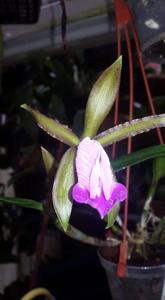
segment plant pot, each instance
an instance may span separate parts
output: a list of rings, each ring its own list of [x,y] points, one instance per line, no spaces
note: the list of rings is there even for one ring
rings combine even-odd
[[[108,283],[112,296],[114,300],[165,300],[165,265],[151,266],[127,266],[126,273],[126,278],[120,278],[116,276],[117,270],[117,264],[110,261],[104,258],[99,251],[98,254],[101,264],[106,272]]]
[[[5,288],[12,283],[18,279],[18,263],[8,262],[10,263],[0,263],[0,293],[3,293]]]

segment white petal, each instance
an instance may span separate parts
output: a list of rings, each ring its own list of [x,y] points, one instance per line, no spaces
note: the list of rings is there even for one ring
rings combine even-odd
[[[76,159],[76,168],[78,179],[78,183],[83,187],[89,191],[90,189],[90,178],[93,167],[95,165],[97,157],[100,152],[99,144],[97,143],[96,145],[95,141],[91,140],[87,137],[80,142],[80,143],[77,150]]]
[[[99,154],[96,160],[96,162],[92,169],[91,175],[90,178],[90,198],[93,199],[94,199],[101,194],[100,176],[100,154]]]
[[[101,181],[104,194],[106,200],[109,200],[112,192],[112,184],[114,180],[114,178],[110,163],[108,156],[101,145],[100,144],[101,150],[101,154],[100,171]]]

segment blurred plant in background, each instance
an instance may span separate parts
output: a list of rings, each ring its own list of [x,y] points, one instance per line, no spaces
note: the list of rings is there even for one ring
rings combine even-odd
[[[53,153],[58,156],[58,143],[52,143],[47,138],[40,134],[36,125],[32,117],[28,114],[24,112],[20,113],[20,104],[25,102],[46,112],[50,116],[56,115],[63,122],[72,121],[72,107],[69,106],[68,114],[66,114],[65,102],[68,102],[68,95],[72,100],[74,92],[74,84],[72,64],[68,62],[64,63],[64,58],[58,59],[47,56],[36,60],[26,61],[16,65],[5,66],[3,69],[1,101],[0,114],[0,133],[1,137],[0,146],[0,180],[1,196],[7,199],[16,195],[17,199],[21,197],[34,199],[38,201],[38,207],[40,207],[40,201],[45,201],[47,190],[47,186],[45,180],[45,176],[39,144],[42,139],[43,144],[51,146]],[[36,250],[36,243],[42,221],[42,215],[34,211],[15,206],[7,206],[0,202],[1,214],[0,263],[19,263],[20,269],[20,275],[22,271],[22,279],[29,275],[29,271],[32,267],[32,257]],[[54,255],[59,256],[60,243],[54,250]],[[44,255],[52,256],[51,250],[44,248]],[[58,234],[54,231],[53,243],[59,239]],[[47,242],[51,237],[51,232],[47,232]],[[16,264],[16,275],[18,272],[18,268]],[[67,91],[62,87],[67,86]],[[29,265],[29,268],[23,264]],[[21,204],[23,203],[21,198]],[[31,207],[33,208],[33,202]]]

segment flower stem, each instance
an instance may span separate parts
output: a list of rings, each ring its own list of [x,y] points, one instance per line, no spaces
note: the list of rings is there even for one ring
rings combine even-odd
[[[140,232],[146,227],[149,216],[151,204],[153,198],[157,187],[157,181],[154,179],[153,178],[151,185],[149,189],[148,195],[144,204],[143,211],[140,222],[140,224],[139,228]]]

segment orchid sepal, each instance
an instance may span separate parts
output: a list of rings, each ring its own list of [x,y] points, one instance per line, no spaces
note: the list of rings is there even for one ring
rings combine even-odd
[[[37,110],[30,107],[26,104],[21,105],[21,107],[26,110],[29,111],[36,121],[39,127],[46,132],[51,136],[56,139],[57,139],[66,144],[70,146],[73,146],[78,145],[79,141],[79,139],[72,131],[68,126],[62,124],[58,121],[50,118],[41,113]]]
[[[89,96],[85,112],[85,124],[84,128],[83,137],[89,137],[91,138],[95,136],[99,128],[106,117],[109,113],[114,103],[119,87],[121,73],[122,61],[122,57],[120,56],[110,67],[105,70],[95,83],[92,88]]]
[[[56,174],[53,186],[52,195],[53,201],[53,205],[58,218],[62,227],[64,231],[68,231],[67,230],[72,209],[71,189],[75,181],[74,170],[74,168],[75,148],[71,148],[66,151],[61,160]]]
[[[122,140],[129,137],[130,136],[135,137],[133,136],[143,133],[148,132],[148,131],[158,127],[165,127],[165,114],[159,114],[161,115],[157,115],[145,117],[140,119],[136,119],[129,122],[123,123],[102,132],[98,135],[93,138],[98,141],[103,147],[105,147],[114,143]]]
[[[56,162],[54,157],[53,156],[48,150],[43,147],[41,147],[41,152],[43,161],[45,168],[45,170],[48,176],[50,172],[53,167],[53,166],[57,166],[57,162]]]

